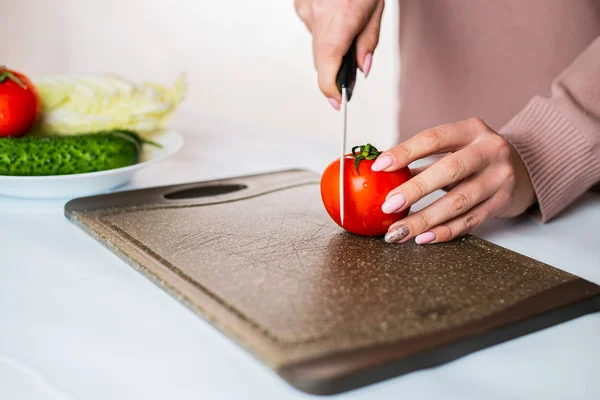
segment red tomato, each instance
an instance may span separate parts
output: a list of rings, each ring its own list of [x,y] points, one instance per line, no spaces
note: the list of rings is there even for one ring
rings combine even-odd
[[[321,179],[321,195],[323,203],[330,217],[340,226],[347,231],[364,236],[380,236],[386,233],[390,225],[407,215],[410,209],[405,210],[400,213],[384,214],[381,207],[390,191],[412,178],[409,168],[406,168],[392,172],[372,172],[371,166],[379,153],[374,147],[367,145],[360,148],[361,152],[368,146],[370,150],[368,158],[361,159],[358,164],[358,173],[355,167],[355,157],[351,154],[346,155],[344,166],[344,225],[341,226],[339,206],[339,159],[331,163],[325,170]]]
[[[9,70],[4,67],[0,67],[0,137],[15,136],[22,136],[33,127],[37,120],[40,110],[40,102],[37,90],[31,81],[25,76],[17,72]]]

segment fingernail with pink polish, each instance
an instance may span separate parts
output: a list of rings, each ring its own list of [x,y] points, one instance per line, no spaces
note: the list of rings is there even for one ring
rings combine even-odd
[[[393,213],[397,211],[406,204],[406,198],[402,193],[391,196],[388,200],[386,200],[382,206],[382,211],[387,214]]]
[[[365,56],[365,57],[363,65],[363,70],[365,78],[367,78],[369,74],[371,68],[373,56],[371,53],[370,53]]]
[[[418,244],[426,244],[430,243],[435,240],[436,237],[434,232],[426,232],[416,236],[415,241]]]
[[[391,156],[386,155],[386,156],[381,157],[377,158],[375,162],[372,164],[371,169],[376,172],[381,171],[391,166],[393,162],[393,160]]]
[[[340,109],[340,104],[336,99],[332,98],[328,98],[328,100],[331,105],[335,110],[339,111]]]

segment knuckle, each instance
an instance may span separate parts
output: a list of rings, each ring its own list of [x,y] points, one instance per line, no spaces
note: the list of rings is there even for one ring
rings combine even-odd
[[[415,227],[416,228],[410,231],[416,234],[417,234],[422,232],[430,227],[431,227],[432,218],[431,217],[426,211],[421,211],[421,212],[414,214],[417,219],[418,217],[418,221]]]
[[[467,168],[466,162],[461,158],[457,156],[449,156],[446,162],[447,164],[446,166],[450,177],[452,181],[456,181],[464,177],[466,172]]]
[[[349,0],[339,0],[335,1],[327,0],[312,0],[310,7],[312,14],[316,18],[320,20],[338,17],[349,22],[355,23],[357,19],[356,13],[353,6],[353,2]]]
[[[504,160],[509,159],[512,150],[511,146],[508,141],[499,135],[496,135],[493,141],[493,149],[495,154],[499,157]]]
[[[403,143],[396,146],[392,151],[398,158],[408,160],[412,160],[413,155],[413,151],[412,150],[407,144]]]
[[[303,20],[307,17],[309,10],[309,6],[308,6],[306,1],[304,0],[294,0],[294,5],[296,12],[301,19]]]
[[[416,199],[420,199],[424,197],[428,194],[428,189],[427,184],[422,181],[421,179],[418,179],[414,178],[412,184],[413,188],[415,197]]]
[[[470,208],[471,201],[469,197],[463,193],[459,192],[452,196],[451,202],[451,206],[452,210],[455,214],[461,214]]]
[[[327,5],[327,1],[321,0],[313,0],[310,4],[310,10],[315,17],[320,17],[324,15],[327,11],[328,9]]]
[[[512,186],[515,182],[516,181],[516,177],[515,172],[512,166],[508,165],[504,165],[506,166],[501,167],[498,173],[498,175],[500,179],[503,184],[507,184]]]
[[[479,132],[482,131],[487,130],[489,129],[483,120],[477,117],[475,117],[467,120],[466,122],[475,129]]]
[[[422,132],[421,136],[425,141],[428,147],[436,150],[440,148],[444,136],[441,127],[434,127]]]
[[[465,234],[479,225],[481,221],[480,217],[478,215],[474,213],[469,213],[471,214],[466,215],[464,219],[463,228],[461,232],[461,234]]]

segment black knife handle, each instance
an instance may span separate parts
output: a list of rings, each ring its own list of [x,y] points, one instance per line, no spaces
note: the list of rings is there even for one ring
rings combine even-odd
[[[343,58],[342,63],[338,72],[336,80],[337,87],[341,94],[342,88],[346,88],[347,98],[349,102],[350,100],[355,86],[356,80],[357,71],[356,50],[356,38]]]

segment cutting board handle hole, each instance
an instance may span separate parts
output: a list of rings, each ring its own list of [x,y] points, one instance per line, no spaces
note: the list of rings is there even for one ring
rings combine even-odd
[[[246,189],[248,186],[241,184],[227,184],[225,185],[214,185],[197,187],[185,189],[169,193],[164,195],[164,198],[171,200],[191,199],[196,198],[209,197],[227,194]]]

